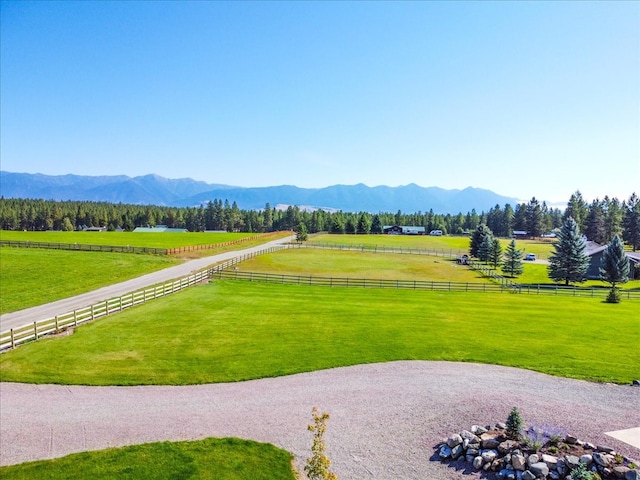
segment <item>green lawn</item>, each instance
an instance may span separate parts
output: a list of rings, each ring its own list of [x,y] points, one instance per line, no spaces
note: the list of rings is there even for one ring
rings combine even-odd
[[[292,458],[291,454],[272,445],[231,438],[219,439],[209,438],[200,441],[180,442],[158,442],[75,454],[52,460],[30,462],[17,465],[0,467],[0,477],[4,480],[67,480],[85,479],[90,480],[134,479],[155,480],[185,479],[212,480],[296,480],[291,463]]]
[[[179,263],[179,259],[166,256],[100,252],[73,251],[0,247],[0,313],[7,313],[65,298],[175,265]]]
[[[291,249],[256,257],[240,264],[238,268],[244,271],[296,275],[307,275],[327,277],[340,277],[376,279],[446,281],[457,282],[488,282],[487,278],[468,267],[458,265],[453,258],[424,255],[362,252],[342,250],[301,249]]]
[[[0,377],[5,381],[96,385],[191,384],[237,381],[290,374],[347,365],[411,359],[461,361],[507,365],[568,377],[625,384],[640,376],[640,331],[637,327],[638,302],[628,301],[613,306],[594,298],[496,294],[316,287],[227,281],[215,281],[80,327],[73,336],[44,339],[0,355]]]
[[[375,247],[375,245],[399,248],[407,248],[449,250],[461,250],[468,251],[469,247],[469,236],[450,236],[386,235],[381,234],[375,235],[328,234],[320,234],[309,237],[309,243],[316,243],[340,245],[344,245],[363,246],[367,248]]]
[[[207,245],[236,240],[247,237],[255,236],[257,234],[243,233],[220,233],[188,232],[184,233],[164,232],[68,232],[53,231],[32,232],[0,230],[0,240],[24,241],[58,243],[71,243],[113,246],[124,246],[154,248],[172,248],[199,245]]]

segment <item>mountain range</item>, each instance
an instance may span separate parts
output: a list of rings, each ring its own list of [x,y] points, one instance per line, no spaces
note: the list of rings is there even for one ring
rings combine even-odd
[[[423,187],[413,184],[395,187],[383,186],[370,187],[363,184],[351,185],[335,185],[322,188],[304,188],[288,185],[246,188],[220,184],[212,184],[187,178],[169,179],[154,174],[132,177],[122,175],[112,176],[48,175],[0,171],[0,195],[5,198],[25,198],[63,201],[69,200],[185,207],[199,206],[215,199],[236,202],[240,209],[262,209],[268,202],[272,207],[294,205],[301,208],[351,211],[382,212],[395,212],[399,210],[406,213],[432,210],[440,214],[476,211],[487,211],[494,206],[509,203],[513,206],[518,203],[518,199],[506,197],[484,189],[469,187],[462,190],[449,190],[436,187]]]

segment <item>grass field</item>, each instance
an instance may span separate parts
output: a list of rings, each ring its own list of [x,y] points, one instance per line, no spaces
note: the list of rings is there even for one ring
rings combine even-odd
[[[54,231],[32,232],[0,230],[0,240],[25,241],[38,242],[82,244],[116,246],[124,246],[154,248],[173,248],[186,246],[205,245],[231,241],[257,235],[249,233],[218,233],[188,232],[184,233],[142,232],[66,232]]]
[[[560,376],[624,384],[640,376],[640,331],[637,327],[637,302],[628,301],[614,306],[593,298],[522,295],[335,288],[215,281],[80,327],[73,336],[45,339],[0,355],[0,373],[4,381],[95,385],[190,384],[237,381],[290,374],[347,365],[411,359],[462,361],[505,365],[529,369]]]
[[[454,259],[426,255],[356,252],[345,250],[297,249],[293,250],[284,250],[267,255],[259,256],[240,264],[238,268],[244,271],[287,274],[294,275],[308,275],[330,277],[381,279],[449,281],[454,282],[488,282],[487,278],[467,267],[458,265]]]
[[[380,246],[439,250],[464,253],[468,253],[471,239],[467,236],[441,236],[389,235],[348,235],[322,234],[311,236],[308,243],[361,246],[365,248]],[[517,240],[516,245],[518,249],[528,253],[533,253],[542,259],[546,259],[553,250],[551,241],[545,240]],[[510,243],[511,239],[500,239],[503,249]]]
[[[178,264],[180,259],[164,256],[100,252],[73,251],[0,247],[0,277],[1,281],[0,312],[3,314],[46,303],[89,291]]]
[[[181,442],[160,442],[74,454],[58,459],[24,463],[19,465],[0,467],[0,477],[4,480],[31,480],[36,478],[42,480],[72,480],[81,479],[102,480],[125,479],[164,480],[176,479],[225,480],[296,480],[291,464],[292,455],[272,445],[231,438],[219,439],[209,438],[201,441]]]

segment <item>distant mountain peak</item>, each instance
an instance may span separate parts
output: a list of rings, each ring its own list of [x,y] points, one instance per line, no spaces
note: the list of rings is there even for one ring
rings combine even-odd
[[[132,177],[124,175],[114,176],[82,176],[70,174],[58,176],[0,171],[0,194],[6,198],[39,198],[53,200],[99,201],[117,203],[150,204],[164,206],[189,207],[202,205],[216,199],[234,202],[242,209],[262,209],[268,203],[272,205],[296,205],[308,211],[315,209],[353,211],[365,211],[373,213],[401,211],[407,213],[432,210],[436,213],[455,213],[472,211],[487,211],[496,205],[517,204],[517,199],[502,196],[488,190],[472,187],[461,190],[448,190],[437,187],[422,187],[414,183],[397,187],[381,186],[369,187],[363,183],[352,185],[334,185],[321,188],[301,188],[291,185],[248,188],[202,182],[190,178],[170,179],[154,174]]]

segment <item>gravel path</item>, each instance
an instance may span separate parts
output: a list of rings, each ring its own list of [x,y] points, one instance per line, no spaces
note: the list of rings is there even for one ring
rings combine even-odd
[[[163,440],[180,440],[232,436],[272,443],[293,453],[300,469],[309,453],[312,435],[305,428],[311,420],[311,407],[317,406],[331,415],[326,436],[327,452],[340,479],[453,479],[469,478],[457,470],[430,459],[434,452],[433,447],[442,437],[475,424],[486,424],[504,421],[513,405],[520,409],[527,424],[544,424],[562,427],[581,438],[595,443],[606,444],[634,458],[640,457],[640,451],[602,433],[640,426],[640,388],[587,382],[549,376],[529,371],[499,366],[446,362],[404,361],[340,368],[283,377],[236,383],[189,386],[94,387],[0,383],[0,464],[4,465],[39,459],[58,457],[74,452]]]

